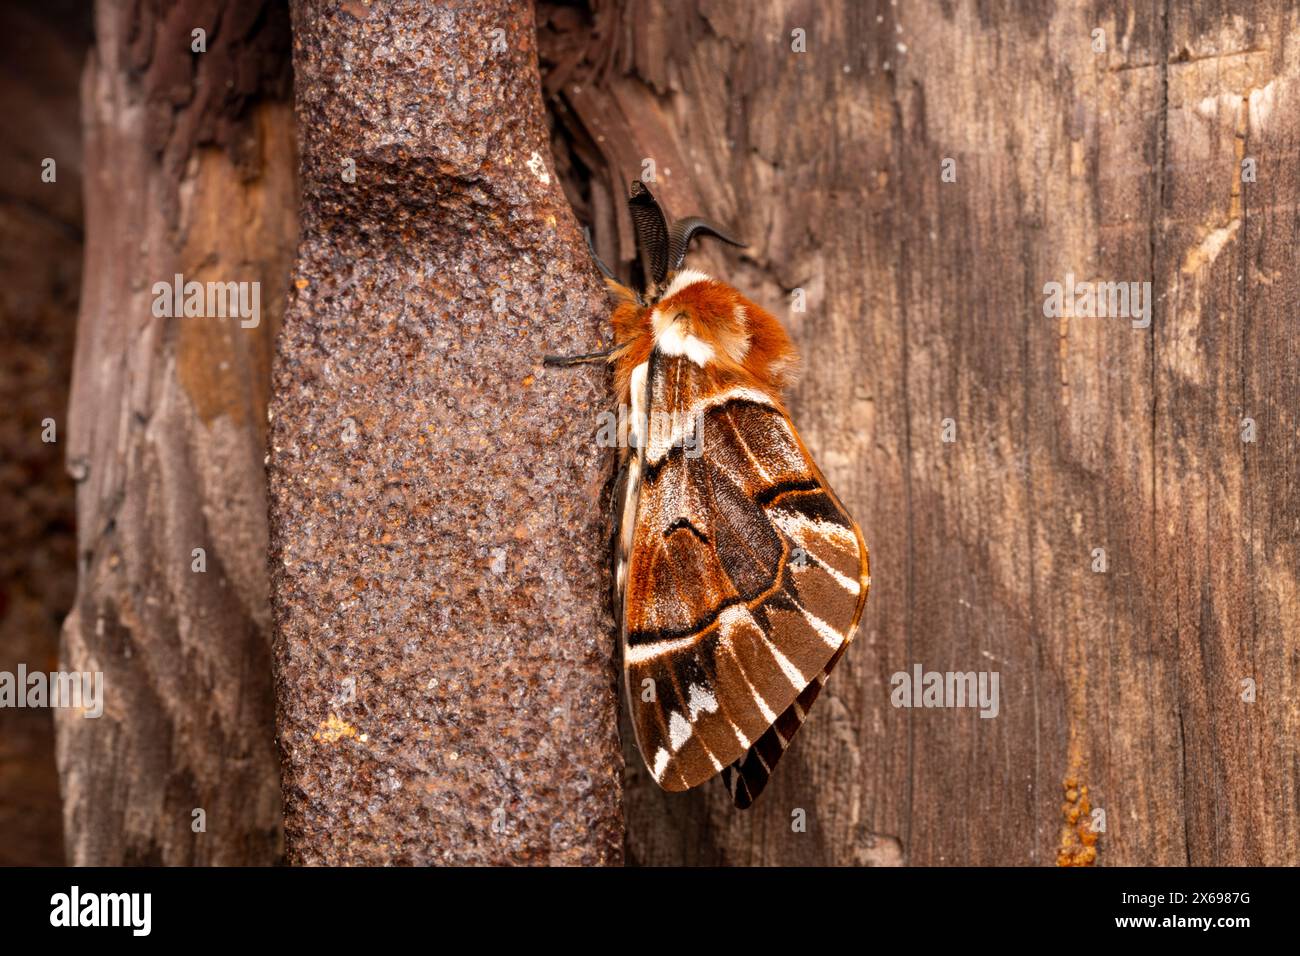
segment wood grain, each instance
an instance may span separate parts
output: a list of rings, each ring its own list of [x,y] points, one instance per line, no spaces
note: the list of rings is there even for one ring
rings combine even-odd
[[[543,48],[571,199],[609,258],[631,261],[630,235],[618,209],[628,181],[653,157],[669,210],[728,223],[754,245],[741,256],[711,246],[696,257],[783,318],[803,351],[806,375],[791,397],[794,422],[861,526],[872,551],[873,588],[860,634],[757,807],[736,814],[719,786],[681,796],[659,793],[629,748],[628,860],[646,864],[1295,864],[1297,767],[1297,386],[1294,322],[1300,19],[1282,3],[1180,5],[784,2],[661,2],[599,5],[585,18],[543,7]],[[919,665],[937,671],[998,671],[1002,698],[996,719],[963,710],[892,707],[890,675]],[[1150,283],[1155,303],[1149,328],[1127,318],[1046,317],[1044,286],[1067,279]],[[807,53],[791,52],[793,29],[806,30]],[[792,290],[805,290],[807,312],[790,309]],[[808,832],[792,832],[792,813],[804,809]],[[1255,421],[1255,442],[1243,442],[1243,418]]]
[[[288,18],[279,4],[212,1],[178,5],[168,17],[152,7],[101,2],[95,14],[96,43],[82,88],[86,165],[86,251],[70,405],[68,464],[77,486],[78,591],[63,630],[61,669],[103,673],[104,713],[96,720],[63,708],[55,713],[68,863],[77,864],[271,864],[280,857],[280,795],[273,729],[264,452],[271,344],[282,311],[297,222],[293,203],[295,150],[288,103]],[[258,326],[244,328],[238,318],[158,316],[154,311],[153,283],[171,282],[178,272],[188,281],[260,282],[262,310]],[[191,29],[206,28],[207,51],[193,53]],[[206,571],[194,571],[195,548],[205,551]]]

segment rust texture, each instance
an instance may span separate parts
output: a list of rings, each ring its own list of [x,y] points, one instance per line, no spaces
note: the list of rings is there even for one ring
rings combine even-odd
[[[621,776],[603,503],[611,456],[593,440],[609,386],[602,371],[543,371],[542,353],[590,350],[601,343],[607,305],[552,167],[540,91],[530,3],[301,2],[292,4],[297,118],[301,148],[302,231],[291,296],[273,373],[270,471],[275,662],[288,858],[300,864],[503,863],[601,864],[622,862]]]
[[[1098,852],[1098,829],[1092,817],[1093,810],[1087,784],[1081,784],[1076,777],[1070,776],[1063,781],[1064,799],[1061,809],[1064,818],[1057,857],[1057,865],[1063,867],[1088,867],[1096,864]]]

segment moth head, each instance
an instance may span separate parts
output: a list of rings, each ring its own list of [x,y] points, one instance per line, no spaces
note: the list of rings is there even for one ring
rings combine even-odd
[[[640,286],[644,301],[652,303],[663,298],[673,275],[682,269],[691,242],[697,236],[711,236],[729,244],[742,248],[747,245],[702,217],[693,216],[673,221],[645,183],[637,180],[632,183],[628,206],[636,239],[637,259],[641,274]]]
[[[763,385],[778,391],[791,381],[797,358],[796,350],[786,331],[773,316],[730,286],[693,269],[682,269],[672,274],[661,297],[650,307],[650,325],[656,349],[665,354],[685,356],[700,366],[713,364],[722,369],[743,372]]]
[[[668,355],[683,355],[701,366],[714,362],[721,364],[743,364],[749,350],[750,340],[746,310],[739,292],[697,270],[685,269],[675,273],[657,301],[651,306],[650,325],[658,351]]]
[[[696,270],[683,267],[691,242],[698,236],[709,236],[738,247],[747,245],[702,217],[694,216],[672,221],[644,182],[633,181],[628,205],[636,238],[642,290],[614,316],[616,330],[650,326],[655,348],[667,355],[683,355],[702,366],[710,364],[749,376],[776,393],[790,382],[798,355],[787,333],[772,315],[747,299],[735,289]]]

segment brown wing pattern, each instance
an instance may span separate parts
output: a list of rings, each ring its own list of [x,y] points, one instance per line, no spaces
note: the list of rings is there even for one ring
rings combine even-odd
[[[739,807],[752,802],[847,644],[860,616],[868,585],[867,552],[858,528],[824,480],[784,413],[762,391],[735,384],[720,387],[687,359],[654,354],[648,374],[649,437],[640,462],[634,529],[627,563],[623,605],[624,669],[631,711],[641,752],[661,786],[671,791],[691,788],[735,764],[727,782]],[[683,409],[703,419],[697,450],[676,440],[689,431],[691,422],[654,415],[663,409]]]

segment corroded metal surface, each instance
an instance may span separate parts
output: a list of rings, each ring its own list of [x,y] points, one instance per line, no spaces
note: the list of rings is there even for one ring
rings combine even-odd
[[[599,344],[607,305],[551,166],[539,89],[531,5],[505,2],[300,2],[293,4],[295,82],[302,171],[302,239],[274,373],[270,469],[278,708],[289,859],[299,863],[620,863],[622,858],[621,779],[602,499],[610,458],[593,440],[608,386],[601,371],[543,371],[543,352],[587,350]]]

